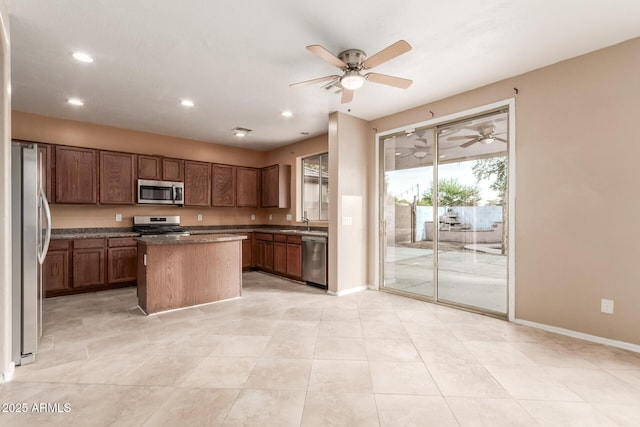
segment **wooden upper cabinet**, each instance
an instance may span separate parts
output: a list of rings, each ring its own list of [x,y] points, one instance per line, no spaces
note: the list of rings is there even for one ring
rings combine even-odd
[[[236,169],[234,166],[214,164],[212,167],[212,198],[211,205],[217,207],[234,207],[236,203]]]
[[[55,151],[55,203],[83,204],[97,204],[97,150],[74,147],[62,146],[56,146]]]
[[[136,155],[123,153],[100,151],[100,204],[135,204],[136,192],[135,187],[136,167]]]
[[[137,176],[139,179],[158,180],[162,180],[162,157],[156,156],[138,155],[138,172]]]
[[[290,188],[291,178],[290,165],[285,165],[281,164],[267,167],[261,169],[261,206],[265,207],[286,208],[290,208]]]
[[[52,156],[53,146],[38,143],[38,166],[41,171],[42,187],[49,203],[54,203],[53,192],[52,174],[53,166]]]
[[[255,168],[240,167],[236,167],[236,207],[259,207],[259,202],[260,174],[260,170]]]
[[[185,206],[210,206],[211,198],[211,171],[210,164],[208,163],[189,161],[185,161],[184,173],[185,177],[184,184],[185,182]]]
[[[162,179],[169,181],[184,181],[185,177],[184,172],[185,162],[184,160],[168,158],[162,158]]]

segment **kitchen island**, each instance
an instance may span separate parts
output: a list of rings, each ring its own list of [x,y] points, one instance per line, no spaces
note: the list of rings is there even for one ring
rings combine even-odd
[[[242,283],[242,242],[247,236],[224,234],[213,235],[167,236],[148,236],[138,238],[138,274],[137,280],[139,307],[147,314],[181,308],[239,297],[241,293]]]

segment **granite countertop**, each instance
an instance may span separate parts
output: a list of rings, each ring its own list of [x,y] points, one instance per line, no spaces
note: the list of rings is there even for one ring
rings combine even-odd
[[[139,233],[133,232],[130,228],[126,229],[112,228],[89,228],[85,229],[52,229],[51,240],[66,239],[100,238],[134,237],[139,236]]]
[[[328,236],[328,232],[324,231],[312,230],[308,231],[299,229],[278,229],[274,228],[232,229],[210,229],[202,228],[204,229],[186,230],[192,235],[201,235],[223,233],[247,233],[251,232],[270,233],[294,235],[301,235]]]
[[[247,236],[242,236],[230,234],[206,234],[208,235],[170,236],[163,235],[153,236],[148,236],[138,237],[137,240],[146,244],[151,245],[180,244],[207,243],[213,243],[231,241],[238,241],[245,240]]]

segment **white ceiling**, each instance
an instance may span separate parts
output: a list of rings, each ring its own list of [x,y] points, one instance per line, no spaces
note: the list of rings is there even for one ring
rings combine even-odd
[[[343,111],[369,121],[639,36],[640,32],[640,0],[557,0],[553,2],[537,0],[468,0],[446,1],[410,0],[391,2],[364,0],[213,0],[7,0],[10,16],[12,64],[12,103],[15,110],[262,150],[266,150],[307,138],[300,133],[307,132],[312,136],[326,133],[328,112]],[[378,67],[373,71],[414,79],[413,85],[406,91],[369,82],[356,92],[353,103],[340,105],[340,95],[321,89],[321,84],[293,89],[288,84],[333,74],[339,71],[304,49],[309,44],[320,44],[335,54],[349,48],[359,48],[371,55],[400,39],[408,40],[414,50]],[[96,57],[93,64],[78,63],[69,54],[80,49]],[[244,141],[233,136],[231,129],[238,126],[254,130]],[[84,99],[85,107],[72,107],[64,102],[68,97]],[[179,105],[181,98],[192,98],[196,107],[188,109]],[[282,110],[291,110],[295,115],[288,119],[279,116]]]

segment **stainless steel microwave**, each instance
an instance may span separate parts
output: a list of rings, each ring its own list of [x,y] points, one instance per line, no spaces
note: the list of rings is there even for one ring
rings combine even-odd
[[[155,204],[184,205],[184,182],[161,181],[138,179],[138,204]]]

